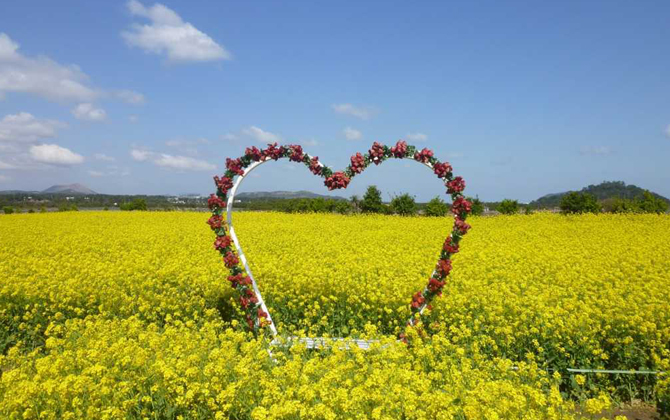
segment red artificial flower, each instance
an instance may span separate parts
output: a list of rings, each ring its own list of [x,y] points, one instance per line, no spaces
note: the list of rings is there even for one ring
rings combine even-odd
[[[257,162],[261,160],[263,155],[261,151],[257,147],[253,146],[250,148],[246,148],[245,152],[245,156],[246,156]]]
[[[346,188],[350,181],[350,179],[342,172],[335,172],[332,176],[328,177],[324,182],[324,183],[328,188],[330,190],[338,189],[342,188]]]
[[[239,285],[247,286],[252,284],[250,277],[241,273],[236,275],[231,275],[227,278],[231,283],[231,287],[235,288]]]
[[[471,210],[471,203],[466,199],[462,196],[458,196],[454,201],[452,205],[452,211],[454,214],[469,213]]]
[[[289,145],[290,151],[291,149],[291,154],[289,158],[290,161],[298,162],[302,162],[304,155],[302,148],[300,145]]]
[[[214,244],[214,248],[218,250],[221,250],[229,247],[231,243],[231,239],[229,236],[223,235],[225,236],[218,236],[215,241]]]
[[[231,189],[233,185],[233,181],[229,178],[224,176],[225,177],[220,178],[216,175],[214,178],[215,183],[222,194],[227,194],[227,192]]]
[[[394,147],[391,148],[391,152],[395,158],[401,158],[405,157],[407,150],[407,143],[404,141],[399,140]]]
[[[209,218],[207,222],[210,226],[212,230],[220,229],[223,225],[224,224],[222,216],[214,214]]]
[[[244,170],[242,168],[242,163],[239,158],[234,160],[227,157],[226,162],[226,168],[231,171],[241,176],[244,174]]]
[[[310,165],[309,168],[311,172],[315,175],[320,175],[321,173],[322,168],[318,160],[318,156],[314,156],[310,161]]]
[[[447,237],[444,243],[443,249],[447,252],[451,254],[455,254],[455,253],[459,252],[459,245],[453,241],[452,237],[450,236],[448,237]]]
[[[433,151],[429,149],[425,148],[420,151],[421,152],[416,152],[414,156],[414,159],[420,162],[427,163],[433,156]]]
[[[437,279],[433,278],[430,278],[427,288],[433,293],[438,293],[436,294],[441,295],[441,291],[444,286],[446,283],[445,281],[441,281]]]
[[[377,142],[374,142],[371,149],[369,151],[369,155],[371,160],[377,165],[381,163],[384,156],[384,145]]]
[[[452,269],[451,261],[447,259],[446,260],[442,259],[440,260],[439,260],[437,265],[436,268],[437,273],[442,277],[445,277],[449,274]]]
[[[446,190],[450,194],[459,193],[463,191],[465,187],[465,182],[463,178],[459,176],[446,183],[448,189]]]
[[[251,305],[257,304],[258,300],[258,299],[256,295],[253,290],[252,290],[248,288],[246,289],[245,289],[241,292],[242,294],[239,298],[240,303],[243,308],[246,309]]]
[[[270,158],[274,160],[278,160],[283,154],[285,150],[283,146],[279,147],[277,147],[277,143],[276,142],[272,144],[268,144],[268,148],[262,151],[264,157],[266,158]]]
[[[415,309],[419,309],[425,302],[425,299],[422,294],[421,290],[413,295],[411,306]]]
[[[444,178],[449,175],[452,171],[452,166],[447,162],[441,163],[439,162],[434,165],[433,170],[434,168],[434,173],[440,178]]]
[[[231,251],[229,251],[224,257],[224,262],[226,266],[226,267],[231,268],[235,266],[239,263],[239,260],[237,256]]]
[[[352,156],[351,157],[351,169],[353,172],[358,174],[362,172],[365,168],[365,160],[364,156],[360,153],[356,153],[356,155]]]
[[[208,200],[208,206],[211,210],[218,209],[216,208],[221,209],[225,207],[225,204],[223,200],[222,200],[217,196],[213,194],[211,194]]]
[[[459,218],[456,218],[454,225],[455,230],[461,235],[465,235],[471,227],[469,224]]]

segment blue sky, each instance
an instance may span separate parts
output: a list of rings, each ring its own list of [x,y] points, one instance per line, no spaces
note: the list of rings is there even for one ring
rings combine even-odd
[[[670,196],[670,1],[459,2],[347,1],[338,2],[202,1],[61,2],[3,1],[0,21],[0,189],[43,189],[57,183],[81,182],[99,192],[137,194],[211,193],[214,189],[211,177],[221,172],[226,157],[238,157],[248,145],[262,146],[267,140],[303,144],[306,151],[334,168],[345,168],[352,153],[367,151],[374,140],[390,144],[402,138],[420,147],[429,147],[467,180],[466,193],[488,200],[512,198],[527,202],[547,193],[576,189],[605,180],[621,180]],[[377,184],[387,196],[407,191],[424,201],[445,191],[429,170],[412,162],[390,162],[361,174],[342,195],[361,194],[367,185]],[[242,191],[308,189],[324,193],[322,182],[297,165],[281,162],[260,167],[243,185]]]

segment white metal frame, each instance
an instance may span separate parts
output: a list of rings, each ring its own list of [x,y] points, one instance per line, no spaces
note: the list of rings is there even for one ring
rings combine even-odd
[[[253,162],[244,170],[244,174],[237,177],[232,188],[229,192],[226,209],[227,217],[227,223],[229,227],[229,233],[232,239],[238,254],[239,258],[251,280],[253,289],[257,297],[261,308],[267,315],[267,320],[270,321],[269,327],[273,336],[273,340],[271,344],[278,344],[282,342],[278,337],[278,333],[270,313],[259,289],[236,234],[233,226],[232,213],[235,195],[239,187],[246,176],[257,167],[271,160],[270,159]],[[366,350],[370,348],[371,344],[379,340],[353,340],[342,338],[325,338],[321,337],[313,338],[308,338],[288,337],[287,344],[294,341],[306,344],[307,348],[315,349],[328,347],[328,341],[345,341],[348,343],[356,345],[360,348]],[[423,304],[418,313],[423,313],[428,304]],[[433,168],[432,164],[420,162],[432,170]],[[411,318],[408,323],[414,325],[414,318]],[[317,161],[318,165],[322,167],[321,162]],[[313,159],[308,154],[308,159]]]

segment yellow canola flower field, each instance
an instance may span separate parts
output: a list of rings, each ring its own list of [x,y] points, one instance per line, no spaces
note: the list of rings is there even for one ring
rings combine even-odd
[[[338,348],[311,352],[299,346],[273,349],[269,358],[267,340],[249,335],[238,322],[239,311],[226,269],[213,247],[206,213],[136,213],[84,212],[74,213],[9,215],[0,217],[0,419],[148,418],[321,419],[552,419],[591,418],[617,401],[657,399],[660,412],[670,404],[670,386],[667,376],[571,374],[565,368],[670,369],[670,217],[663,215],[604,215],[564,216],[548,214],[467,219],[474,226],[462,243],[443,294],[423,317],[423,329],[410,332],[410,347],[395,340],[409,316],[411,295],[426,284],[452,222],[448,219],[381,216],[296,215],[269,213],[235,213],[235,227],[280,335],[378,338],[381,342],[368,352]]]

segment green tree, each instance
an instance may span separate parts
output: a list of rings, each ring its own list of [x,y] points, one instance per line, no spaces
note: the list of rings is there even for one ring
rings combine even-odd
[[[5,206],[4,205],[3,210],[5,214],[10,214],[14,213],[14,208],[10,206]]]
[[[497,210],[502,214],[510,215],[511,214],[515,214],[519,212],[519,205],[517,200],[505,199],[503,199],[501,203],[498,205]]]
[[[352,209],[352,204],[349,202],[345,200],[337,200],[335,203],[334,210],[338,213],[342,214],[346,214],[350,212]]]
[[[643,191],[643,199],[639,200],[638,205],[641,211],[645,213],[659,213],[657,214],[665,213],[668,209],[668,204],[661,199],[656,197],[647,190]]]
[[[475,198],[467,197],[466,199],[471,202],[471,215],[475,215],[478,216],[484,213],[484,205],[482,201],[477,197]]]
[[[145,199],[141,198],[137,198],[130,202],[121,204],[120,209],[123,211],[135,211],[133,210],[142,211],[147,211],[147,204]]]
[[[312,212],[319,213],[323,213],[327,212],[327,204],[325,199],[320,197],[309,201],[311,202],[310,203],[310,209]]]
[[[382,200],[380,191],[377,187],[373,185],[368,187],[362,201],[360,203],[360,207],[362,212],[369,213],[378,213],[383,212]]]
[[[603,200],[602,206],[604,210],[613,213],[637,213],[641,211],[638,201],[621,198],[616,197],[610,200]]]
[[[447,215],[449,211],[449,206],[442,200],[437,196],[432,199],[426,204],[425,211],[425,215],[429,216],[438,217],[442,217]]]
[[[416,204],[415,199],[411,196],[406,193],[399,196],[394,197],[391,201],[390,206],[393,213],[398,214],[404,216],[408,216],[416,214]]]
[[[561,213],[566,214],[596,213],[601,213],[601,207],[594,196],[586,193],[570,192],[562,197],[560,204]]]

